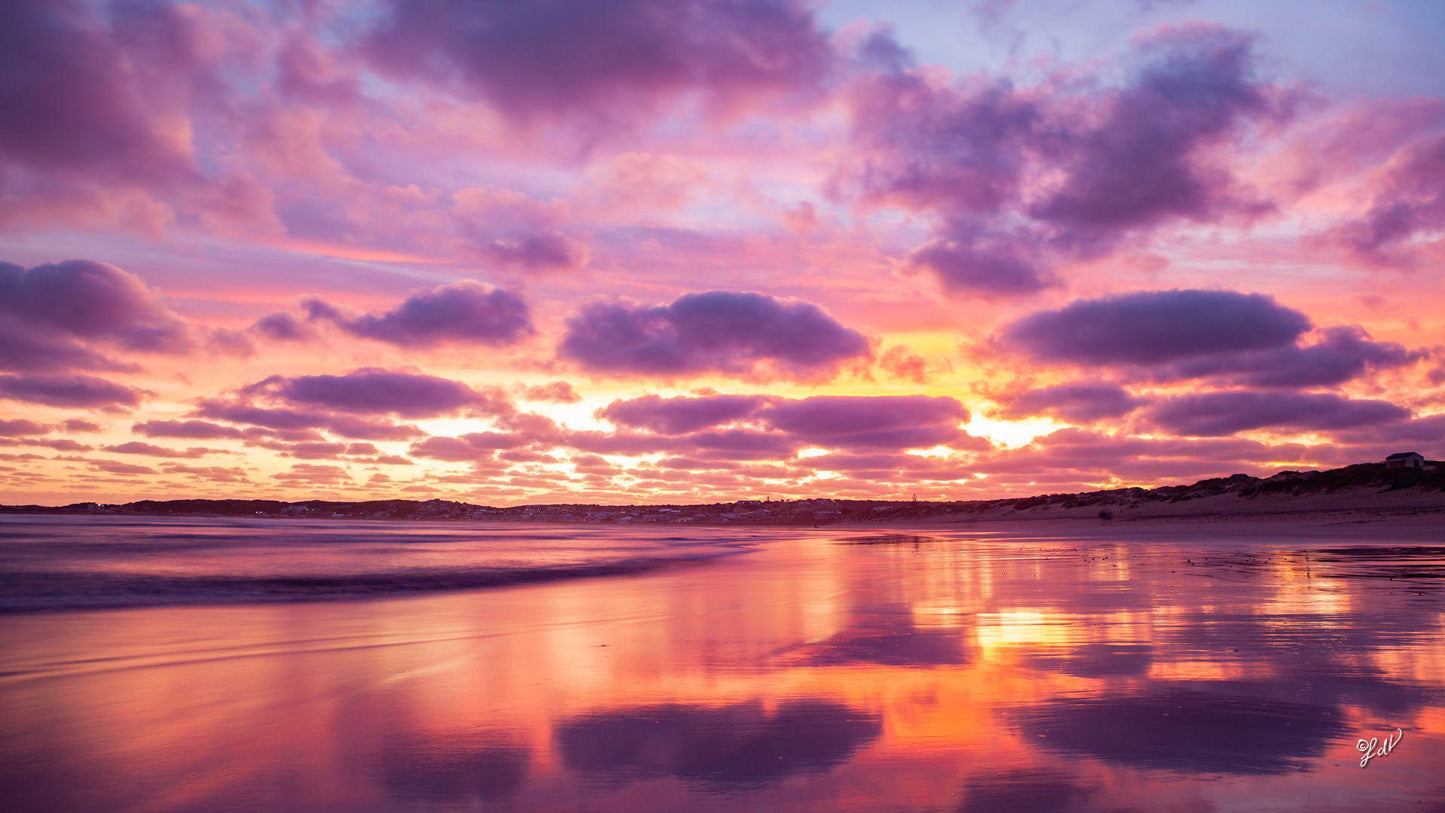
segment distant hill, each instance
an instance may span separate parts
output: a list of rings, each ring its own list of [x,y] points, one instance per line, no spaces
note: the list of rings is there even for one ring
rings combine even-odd
[[[1243,474],[1203,480],[1191,485],[1122,489],[993,500],[953,501],[893,501],[816,499],[684,505],[611,506],[579,504],[536,505],[500,508],[444,500],[304,501],[186,499],[115,504],[80,503],[63,506],[0,506],[0,513],[392,520],[462,520],[583,523],[685,523],[727,525],[1001,521],[1018,519],[1087,518],[1109,521],[1169,517],[1233,517],[1349,510],[1445,511],[1445,465],[1437,464],[1431,469],[1389,468],[1373,462],[1325,471],[1283,472],[1264,479]]]

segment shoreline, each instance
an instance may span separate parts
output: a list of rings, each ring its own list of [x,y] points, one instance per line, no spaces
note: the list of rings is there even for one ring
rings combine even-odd
[[[55,510],[0,510],[0,522],[5,517],[59,517],[101,519],[192,519],[248,521],[367,522],[391,524],[575,526],[579,527],[644,528],[672,527],[685,528],[804,528],[811,529],[848,528],[935,527],[946,529],[1051,525],[1058,527],[1096,527],[1102,530],[1193,522],[1214,526],[1225,525],[1280,524],[1314,520],[1327,524],[1408,523],[1436,520],[1445,531],[1445,493],[1436,501],[1392,505],[1346,506],[1333,508],[1272,506],[1263,510],[1243,511],[1211,506],[1212,510],[1124,513],[1104,519],[1084,511],[1045,511],[1026,509],[1009,513],[958,512],[910,517],[867,519],[805,519],[794,521],[729,521],[664,518],[635,521],[601,519],[535,517],[408,517],[291,515],[248,515],[228,513],[158,513],[107,511],[86,512]]]

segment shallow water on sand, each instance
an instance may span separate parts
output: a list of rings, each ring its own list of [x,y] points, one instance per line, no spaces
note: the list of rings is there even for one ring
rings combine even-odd
[[[0,677],[0,810],[189,810],[214,808],[779,809],[1072,810],[1171,809],[1395,809],[1445,798],[1445,548],[1371,538],[1367,533],[1268,533],[1228,539],[1188,528],[1144,534],[1101,528],[1067,538],[1032,531],[780,529],[621,528],[481,525],[9,518],[0,531]],[[1355,741],[1399,732],[1399,744],[1361,769]]]

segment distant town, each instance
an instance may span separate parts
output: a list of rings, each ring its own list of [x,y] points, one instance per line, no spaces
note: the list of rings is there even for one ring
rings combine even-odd
[[[1038,518],[1091,518],[1103,521],[1208,513],[1227,515],[1392,507],[1408,510],[1445,510],[1445,465],[1411,452],[1392,455],[1381,463],[1358,464],[1328,471],[1286,471],[1264,478],[1242,474],[1199,481],[1191,485],[1118,489],[991,500],[947,501],[891,501],[818,498],[797,500],[745,500],[725,503],[680,505],[614,505],[558,504],[493,507],[448,500],[300,501],[229,499],[146,500],[117,504],[87,502],[58,506],[0,506],[0,513],[325,519],[536,522],[592,524],[818,525],[839,523],[956,522]]]

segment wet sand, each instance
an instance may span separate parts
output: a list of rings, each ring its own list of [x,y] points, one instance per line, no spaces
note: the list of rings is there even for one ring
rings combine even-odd
[[[399,807],[517,809],[1323,810],[1410,809],[1445,798],[1445,548],[1429,517],[1413,522],[1146,523],[1044,522],[905,528],[749,529],[752,552],[654,572],[360,600],[45,612],[0,616],[0,805],[5,810],[394,809]],[[1395,750],[1361,768],[1355,741],[1403,731]]]

